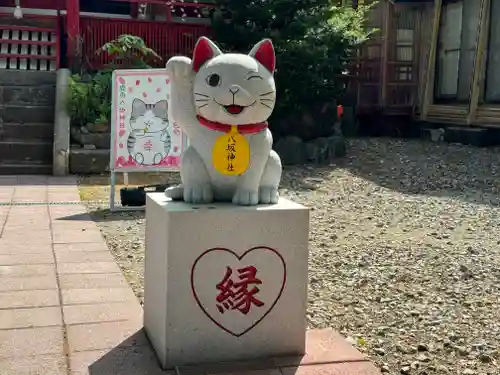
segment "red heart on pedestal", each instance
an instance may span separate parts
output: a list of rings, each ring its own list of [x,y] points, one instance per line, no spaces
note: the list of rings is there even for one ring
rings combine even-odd
[[[284,258],[274,249],[262,246],[251,248],[239,256],[232,250],[221,248],[215,248],[204,251],[194,262],[191,273],[191,286],[193,295],[197,303],[205,315],[220,328],[234,336],[239,337],[248,332],[260,323],[272,310],[277,303],[283,292],[286,282],[286,264]]]

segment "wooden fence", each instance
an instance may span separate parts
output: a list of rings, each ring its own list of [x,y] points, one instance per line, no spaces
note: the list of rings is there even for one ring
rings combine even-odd
[[[106,54],[96,54],[96,51],[107,42],[117,38],[123,34],[128,34],[138,36],[144,39],[147,46],[155,51],[163,60],[157,64],[163,67],[167,59],[174,55],[190,55],[198,38],[203,35],[210,35],[210,30],[209,26],[201,24],[194,24],[171,23],[152,21],[130,20],[87,17],[81,17],[80,22],[82,38],[82,54],[91,68],[97,68],[101,67],[109,62],[109,56]]]

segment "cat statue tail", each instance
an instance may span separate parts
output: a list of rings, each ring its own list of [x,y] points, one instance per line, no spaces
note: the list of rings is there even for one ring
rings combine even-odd
[[[175,185],[177,186],[172,186],[167,188],[165,191],[165,193],[166,197],[170,198],[173,200],[182,200],[183,198],[183,192],[184,190],[182,185]]]

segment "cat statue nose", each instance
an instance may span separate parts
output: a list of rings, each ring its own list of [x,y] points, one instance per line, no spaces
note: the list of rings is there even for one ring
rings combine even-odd
[[[229,90],[233,95],[237,93],[239,90],[240,92],[240,88],[241,87],[237,86],[234,85],[230,87]]]

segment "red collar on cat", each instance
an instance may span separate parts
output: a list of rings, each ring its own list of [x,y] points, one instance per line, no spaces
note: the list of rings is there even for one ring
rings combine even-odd
[[[267,121],[264,122],[249,124],[238,125],[237,127],[239,134],[254,134],[259,133],[263,131],[268,128],[268,124]],[[198,121],[204,126],[212,130],[227,133],[231,130],[231,125],[224,124],[217,122],[211,121],[197,114]]]

